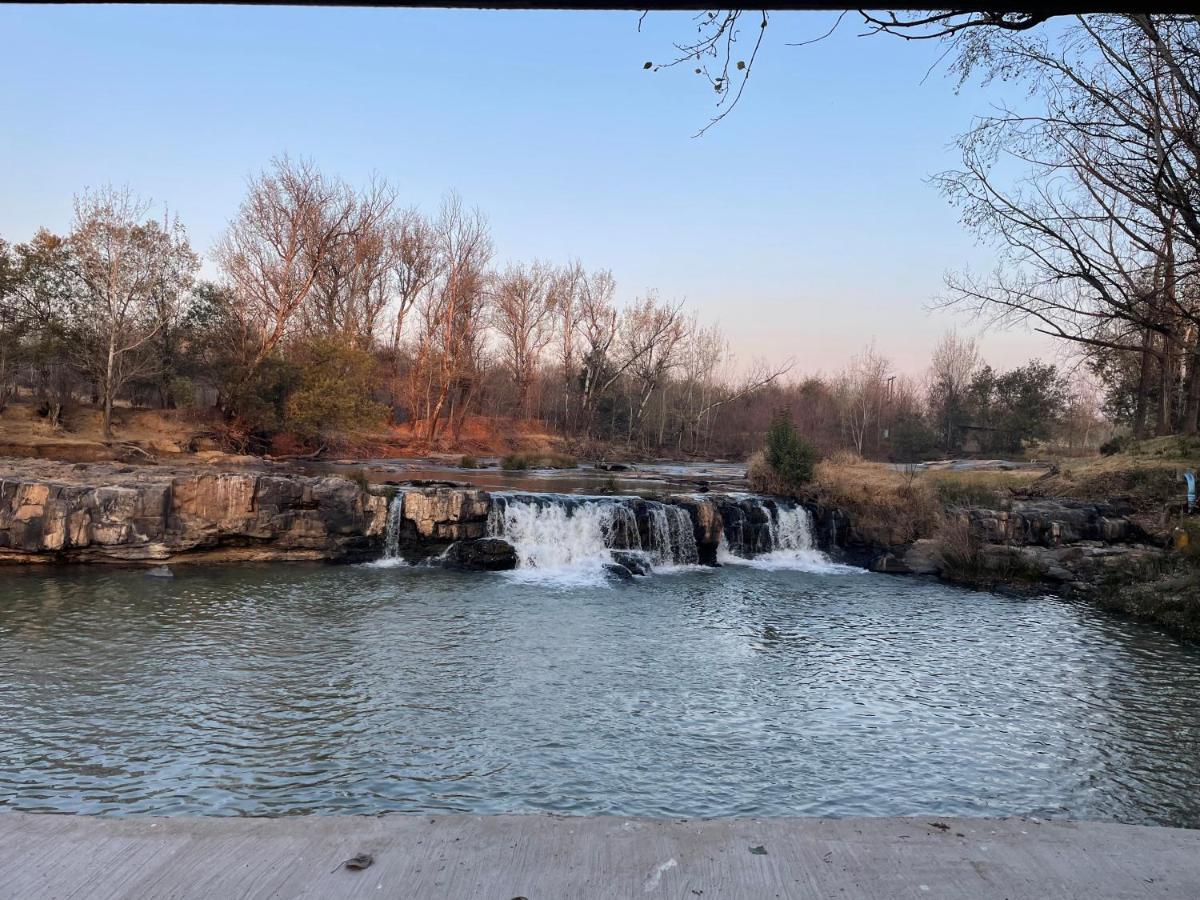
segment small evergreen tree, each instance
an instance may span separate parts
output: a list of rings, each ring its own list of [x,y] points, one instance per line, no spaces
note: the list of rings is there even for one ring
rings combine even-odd
[[[774,415],[767,435],[765,456],[766,461],[781,485],[790,491],[794,491],[812,480],[819,455],[814,447],[802,438],[796,431],[790,413],[785,410],[779,410]]]

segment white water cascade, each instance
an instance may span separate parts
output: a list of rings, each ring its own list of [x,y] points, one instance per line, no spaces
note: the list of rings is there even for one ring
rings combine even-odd
[[[487,534],[508,541],[515,549],[519,562],[517,571],[527,577],[583,578],[592,579],[603,576],[605,566],[614,562],[613,550],[633,553],[643,558],[646,566],[664,567],[698,564],[699,556],[691,519],[685,508],[633,498],[586,498],[561,495],[496,495],[489,515]],[[639,509],[644,519],[645,545],[639,525]]]
[[[673,560],[676,564],[685,565],[695,565],[699,563],[699,553],[692,521],[687,511],[681,507],[675,506],[667,507],[669,519]]]
[[[572,582],[599,582],[619,562],[635,574],[699,565],[701,554],[687,500],[676,503],[630,497],[585,497],[555,494],[493,494],[486,527],[486,536],[504,539],[514,548],[518,561],[516,578]],[[804,507],[749,495],[726,495],[712,500],[723,520],[723,534],[715,558],[721,564],[830,573],[861,571],[832,563],[814,544],[812,515]],[[384,567],[409,566],[402,555],[404,496],[398,493],[389,505],[382,558],[369,565]]]
[[[833,563],[826,554],[816,548],[813,537],[811,513],[801,505],[765,504],[755,498],[741,501],[764,512],[768,550],[750,555],[737,555],[724,536],[718,549],[718,562],[727,565],[743,565],[766,569],[790,569],[820,573],[846,573],[862,571],[853,567]]]
[[[382,557],[367,565],[377,568],[387,568],[408,566],[408,562],[403,558],[400,551],[401,527],[402,523],[404,499],[403,493],[397,493],[389,502],[384,541],[384,548]]]
[[[404,498],[403,494],[399,493],[392,498],[389,505],[385,536],[384,553],[384,559],[392,559],[400,557],[399,551],[400,529],[403,511],[403,504]]]

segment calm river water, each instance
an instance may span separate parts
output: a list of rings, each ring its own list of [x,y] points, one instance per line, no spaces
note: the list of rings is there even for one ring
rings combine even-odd
[[[1021,814],[1196,826],[1200,824],[1200,652],[1155,630],[1061,601],[1012,599],[909,579],[741,566],[661,574],[630,584],[573,584],[407,568],[290,566],[179,568],[175,579],[155,579],[135,571],[64,570],[0,574],[0,807],[83,813],[225,814],[519,812],[672,816],[775,815]]]

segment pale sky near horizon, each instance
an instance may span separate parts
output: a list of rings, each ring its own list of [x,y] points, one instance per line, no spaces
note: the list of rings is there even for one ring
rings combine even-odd
[[[247,177],[281,152],[313,159],[323,170],[359,184],[375,171],[399,187],[403,200],[431,212],[450,188],[489,215],[500,260],[540,258],[613,270],[623,301],[653,289],[719,323],[742,360],[796,358],[798,373],[834,372],[871,339],[898,371],[918,374],[946,328],[975,335],[979,326],[964,315],[927,311],[948,268],[990,269],[995,256],[967,233],[927,177],[956,163],[952,140],[1006,88],[956,85],[936,64],[943,47],[881,36],[861,37],[851,15],[833,37],[807,47],[785,46],[827,31],[833,17],[823,13],[775,14],[746,94],[734,113],[700,139],[691,137],[714,112],[714,93],[688,67],[646,73],[645,60],[664,61],[693,28],[689,14],[650,13],[639,34],[636,13],[242,7],[0,6],[0,76],[7,87],[0,100],[0,237],[25,241],[37,227],[67,228],[73,194],[90,185],[123,184],[178,213],[197,249],[206,254],[240,202]],[[1056,359],[1049,339],[1010,330],[980,336],[985,359],[1004,369],[1035,356]]]

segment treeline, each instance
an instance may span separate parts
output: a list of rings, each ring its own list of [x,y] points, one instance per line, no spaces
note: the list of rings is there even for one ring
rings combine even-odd
[[[960,73],[1021,82],[1030,90],[1020,109],[1005,108],[982,118],[959,142],[963,166],[938,178],[945,193],[963,209],[963,222],[1001,250],[1001,261],[993,275],[963,273],[950,276],[948,302],[970,306],[995,319],[1021,322],[1073,346],[1107,388],[1107,410],[1139,436],[1197,432],[1200,415],[1200,131],[1200,20],[1194,15],[1080,15],[1052,36],[1034,29],[980,26],[948,32],[958,44]]]
[[[739,376],[723,335],[677,304],[649,295],[621,303],[610,271],[536,261],[498,264],[486,218],[451,194],[432,217],[400,204],[396,192],[379,179],[358,190],[302,161],[283,158],[250,182],[245,199],[211,255],[220,276],[211,282],[197,278],[201,262],[178,221],[157,221],[129,190],[105,189],[78,197],[71,231],[63,236],[41,230],[27,244],[0,243],[0,409],[20,387],[35,397],[49,420],[57,425],[70,403],[93,403],[102,410],[105,433],[111,435],[114,403],[213,410],[225,440],[243,450],[334,446],[353,432],[399,423],[425,447],[455,446],[472,417],[534,420],[573,438],[700,453],[709,448],[721,409],[771,383],[787,369],[762,366]]]
[[[1017,454],[1032,443],[1054,439],[1072,448],[1094,446],[1102,429],[1093,407],[1070,392],[1058,368],[1036,362],[1002,374],[981,363],[974,343],[949,336],[937,347],[924,383],[897,374],[872,346],[834,377],[782,380],[790,365],[740,372],[719,329],[652,294],[622,303],[611,272],[542,261],[497,263],[486,219],[451,195],[433,217],[400,205],[394,192],[380,180],[357,190],[308,164],[283,158],[249,184],[247,196],[212,253],[218,278],[198,279],[201,262],[178,220],[157,220],[130,191],[107,189],[80,195],[68,234],[39,231],[27,244],[0,243],[0,412],[18,390],[34,397],[47,421],[59,426],[71,404],[93,404],[111,436],[115,404],[190,409],[232,447],[245,451],[282,453],[353,447],[354,439],[397,424],[409,447],[460,449],[467,426],[505,432],[545,430],[565,437],[580,451],[618,445],[634,451],[741,458],[760,446],[773,418],[786,411],[804,437],[823,452],[845,449],[873,458],[910,459],[957,453]]]
[[[983,361],[975,341],[946,333],[931,355],[929,367],[919,379],[896,373],[888,359],[870,345],[835,376],[811,376],[788,383],[776,382],[725,412],[722,433],[729,439],[714,446],[714,452],[736,455],[747,448],[735,435],[755,435],[754,447],[760,446],[774,419],[782,411],[800,436],[825,456],[843,450],[869,458],[906,462],[960,455],[1019,456],[1035,449],[1070,454],[1089,454],[1111,435],[1112,427],[1100,408],[1100,399],[1086,382],[1074,378],[1055,365],[1035,360],[1007,371],[998,371]]]

